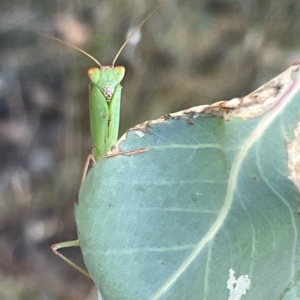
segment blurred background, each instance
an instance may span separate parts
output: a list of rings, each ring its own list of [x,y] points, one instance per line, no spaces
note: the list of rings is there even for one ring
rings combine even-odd
[[[93,66],[93,62],[77,51],[58,42],[39,35],[33,31],[45,33],[71,43],[93,55],[103,64],[110,64],[129,31],[140,23],[143,19],[159,2],[142,0],[123,1],[119,0],[54,0],[50,1],[30,0],[0,0],[0,299],[73,299],[97,299],[92,282],[54,255],[49,247],[53,243],[77,238],[73,210],[82,169],[91,142],[89,133],[87,68]],[[141,29],[140,36],[136,35],[123,51],[116,63],[126,67],[126,76],[123,82],[123,91],[121,117],[121,134],[138,123],[189,107],[246,95],[284,70],[300,57],[300,2],[296,0],[184,0],[167,0]],[[66,249],[62,253],[82,265],[80,249]]]

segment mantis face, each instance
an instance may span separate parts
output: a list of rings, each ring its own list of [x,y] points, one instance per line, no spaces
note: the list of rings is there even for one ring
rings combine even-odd
[[[125,74],[125,68],[122,66],[113,67],[109,66],[104,66],[106,67],[97,67],[89,68],[88,71],[88,77],[90,78],[91,84],[99,88],[101,92],[104,96],[108,103],[111,99],[114,93],[116,86],[120,84],[120,83],[123,79]]]

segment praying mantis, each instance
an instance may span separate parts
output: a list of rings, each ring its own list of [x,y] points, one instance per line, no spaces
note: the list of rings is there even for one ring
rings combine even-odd
[[[90,68],[87,73],[90,80],[89,93],[90,130],[93,143],[92,153],[88,155],[86,162],[84,166],[81,181],[81,185],[84,180],[90,166],[96,164],[111,148],[117,142],[119,130],[121,92],[122,88],[121,83],[125,75],[125,68],[122,66],[115,66],[116,61],[124,48],[131,38],[141,27],[159,8],[162,4],[161,1],[131,33],[127,38],[118,51],[111,65],[104,66],[92,56],[83,50],[69,43],[54,37],[49,37],[58,41],[79,51],[94,61],[99,66]],[[51,247],[54,253],[86,276],[90,277],[89,273],[66,257],[59,252],[58,249],[73,247],[80,247],[80,240],[74,240],[53,244]]]

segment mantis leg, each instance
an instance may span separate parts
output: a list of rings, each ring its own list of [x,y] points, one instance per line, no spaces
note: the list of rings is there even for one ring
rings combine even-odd
[[[66,257],[56,250],[58,250],[59,249],[73,247],[78,247],[79,245],[79,240],[71,240],[73,241],[69,241],[57,243],[52,245],[51,247],[52,251],[62,259],[79,271],[86,276],[90,278],[91,278],[88,272],[86,271]]]
[[[96,163],[96,161],[93,154],[89,154],[84,165],[84,166],[81,179],[79,188],[85,179],[90,163],[92,163],[92,165],[95,165]]]
[[[119,130],[120,116],[120,112],[121,92],[122,88],[120,84],[118,84],[115,89],[115,91],[110,104],[109,107],[110,114],[110,118],[108,126],[108,147],[107,151],[117,142],[118,138]]]
[[[90,97],[89,101],[90,111],[90,126],[92,138],[94,145],[94,155],[96,162],[108,151],[108,145],[107,147],[109,132],[108,128],[109,116],[110,114],[108,105],[104,96],[101,92],[99,88],[91,84],[90,87]]]

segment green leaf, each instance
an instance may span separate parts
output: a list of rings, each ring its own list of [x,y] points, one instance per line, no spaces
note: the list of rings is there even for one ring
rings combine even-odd
[[[298,63],[248,96],[214,104],[210,106],[199,106],[139,125],[127,132],[103,160],[90,170],[80,190],[79,201],[75,209],[79,240],[87,268],[105,300],[125,299],[224,300],[300,299],[300,216],[299,212],[300,162],[300,83]]]

